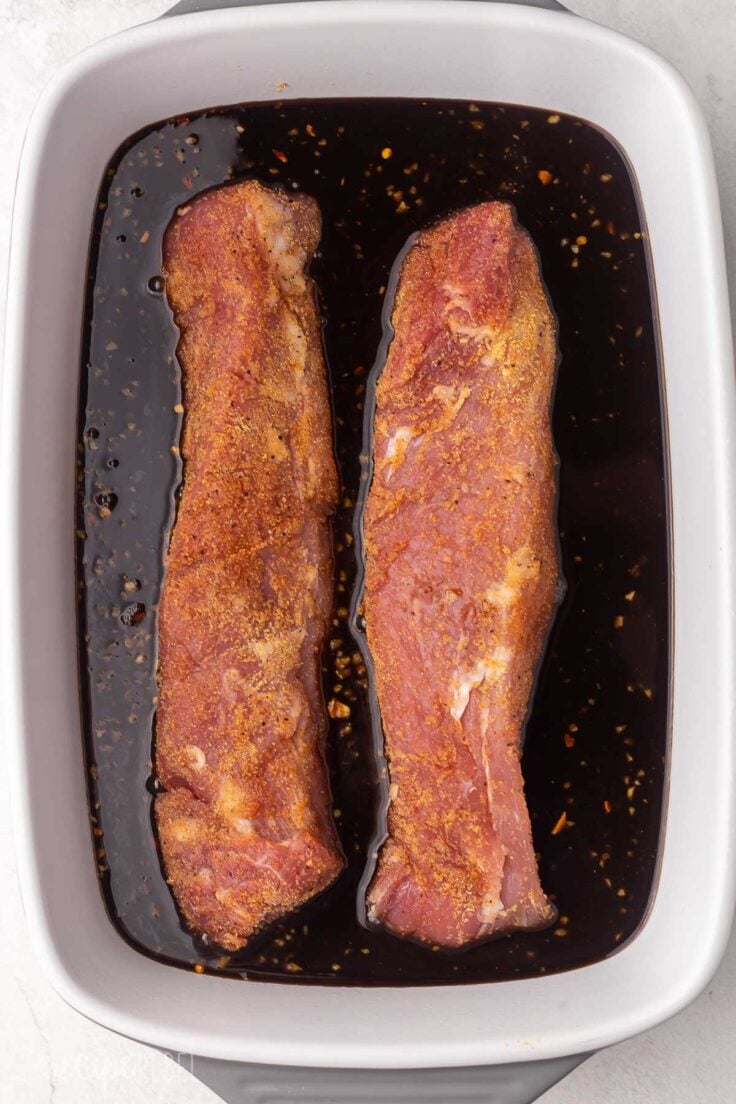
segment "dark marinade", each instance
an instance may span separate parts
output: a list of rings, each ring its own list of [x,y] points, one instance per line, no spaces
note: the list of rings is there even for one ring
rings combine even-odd
[[[666,764],[669,691],[669,543],[666,466],[655,311],[645,231],[633,176],[622,153],[606,134],[580,119],[519,106],[430,100],[330,100],[266,103],[211,110],[159,123],[132,137],[117,151],[104,174],[91,246],[81,385],[77,509],[80,669],[94,844],[104,899],[115,926],[135,947],[168,963],[237,977],[302,983],[392,985],[503,980],[571,969],[612,954],[637,932],[655,886]],[[357,571],[353,522],[360,491],[364,408],[382,335],[382,311],[391,268],[410,234],[461,206],[493,198],[509,200],[538,247],[544,277],[559,320],[560,365],[553,428],[560,459],[559,525],[566,590],[543,661],[527,726],[523,769],[543,885],[559,909],[559,922],[547,931],[515,934],[459,952],[436,951],[360,925],[355,901],[379,820],[385,785],[375,754],[361,637],[348,615]],[[324,696],[347,705],[351,716],[331,719],[328,747],[335,815],[349,868],[329,891],[230,956],[185,930],[164,878],[152,823],[152,751],[156,694],[156,613],[169,534],[182,474],[177,446],[182,418],[176,328],[166,301],[161,273],[162,235],[176,208],[205,188],[245,176],[313,194],[323,213],[323,237],[311,271],[318,287],[335,418],[335,445],[344,490],[334,523],[336,586],[334,628],[324,652]]]

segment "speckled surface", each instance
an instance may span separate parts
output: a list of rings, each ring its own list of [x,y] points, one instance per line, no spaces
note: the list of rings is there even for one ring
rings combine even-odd
[[[0,990],[0,1104],[91,1104],[98,1101],[122,1104],[132,1100],[202,1104],[216,1100],[212,1093],[163,1056],[107,1032],[67,1008],[51,990],[28,945],[15,878],[5,795],[0,801],[0,871],[4,891],[0,899],[1,960],[4,983]],[[736,1065],[732,1043],[736,1033],[736,939],[732,939],[726,958],[707,993],[671,1022],[593,1058],[544,1096],[543,1104],[726,1104],[733,1100]],[[570,0],[573,10],[634,35],[672,60],[688,78],[708,117],[717,159],[733,291],[736,268],[736,71],[732,63],[736,41],[736,6],[729,0],[578,0]],[[110,0],[6,0],[0,6],[0,71],[3,77],[0,99],[0,138],[3,144],[5,170],[0,181],[0,297],[4,298],[10,207],[17,158],[27,117],[42,85],[65,60],[86,45],[127,26],[155,17],[167,6],[160,0],[130,0],[124,7]]]

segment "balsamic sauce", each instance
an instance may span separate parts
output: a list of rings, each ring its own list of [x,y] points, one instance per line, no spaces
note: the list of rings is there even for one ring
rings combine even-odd
[[[377,985],[491,981],[570,969],[614,953],[642,924],[655,882],[666,764],[669,688],[669,535],[656,324],[644,226],[632,174],[620,150],[601,131],[576,118],[515,106],[434,101],[353,100],[268,103],[207,111],[158,124],[130,138],[113,157],[103,179],[92,239],[82,373],[77,505],[80,663],[93,834],[103,894],[112,921],[133,946],[168,963],[249,979]],[[528,720],[523,765],[542,882],[559,910],[559,922],[547,931],[517,934],[459,952],[436,951],[361,925],[355,902],[385,805],[385,789],[359,623],[354,515],[360,492],[365,409],[382,335],[382,310],[392,266],[411,234],[457,208],[490,198],[509,199],[538,247],[543,273],[559,322],[560,365],[554,412],[555,441],[560,457],[559,525],[566,593],[550,636]],[[180,373],[175,356],[178,333],[166,302],[160,268],[162,235],[176,208],[207,187],[248,176],[315,195],[323,215],[323,237],[311,270],[319,291],[335,419],[335,445],[344,491],[334,522],[336,589],[333,631],[324,651],[324,693],[351,713],[331,720],[328,749],[336,821],[348,862],[346,873],[326,893],[231,956],[185,930],[162,872],[152,820],[157,603],[182,470],[177,448],[181,423]]]

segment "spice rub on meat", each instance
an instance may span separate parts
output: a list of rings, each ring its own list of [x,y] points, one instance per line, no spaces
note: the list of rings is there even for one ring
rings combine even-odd
[[[320,684],[320,653],[332,605],[332,555],[329,519],[338,495],[326,374],[314,288],[305,270],[319,242],[320,214],[313,199],[271,190],[252,180],[209,191],[176,213],[163,242],[166,292],[181,334],[178,353],[182,369],[185,416],[181,445],[185,481],[169,549],[159,619],[159,695],[155,766],[164,791],[154,802],[165,873],[189,927],[227,949],[238,949],[260,928],[328,887],[344,866],[332,820],[322,745],[326,728]]]
[[[521,738],[535,673],[554,608],[558,581],[555,466],[549,411],[556,364],[556,327],[542,286],[535,249],[507,204],[489,202],[468,209],[419,234],[402,263],[392,317],[394,334],[377,388],[373,477],[363,521],[366,556],[365,618],[390,772],[388,831],[368,893],[368,916],[395,933],[447,947],[456,947],[514,929],[541,927],[556,916],[540,885],[520,767]]]

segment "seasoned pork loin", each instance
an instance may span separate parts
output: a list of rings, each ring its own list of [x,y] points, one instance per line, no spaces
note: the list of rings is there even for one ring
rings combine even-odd
[[[555,455],[549,422],[556,364],[556,329],[541,281],[536,251],[507,204],[491,202],[472,207],[419,234],[403,260],[392,316],[394,335],[377,387],[373,477],[364,518],[366,562],[365,616],[390,773],[388,832],[368,894],[368,915],[394,933],[451,948],[513,930],[548,925],[556,916],[540,885],[520,767],[521,738],[534,678],[555,605],[557,571]]]
[[[166,875],[188,926],[227,949],[238,949],[265,924],[300,905],[332,883],[344,865],[332,822],[322,746],[326,727],[320,688],[320,654],[332,603],[332,556],[329,518],[338,496],[326,375],[313,283],[304,273],[319,240],[320,218],[315,202],[303,195],[286,195],[251,181],[211,190],[178,211],[167,232],[164,247],[165,290],[181,333],[178,354],[182,369],[185,416],[181,445],[185,481],[169,549],[159,620],[159,696],[155,766],[164,791],[155,800],[155,814]]]

